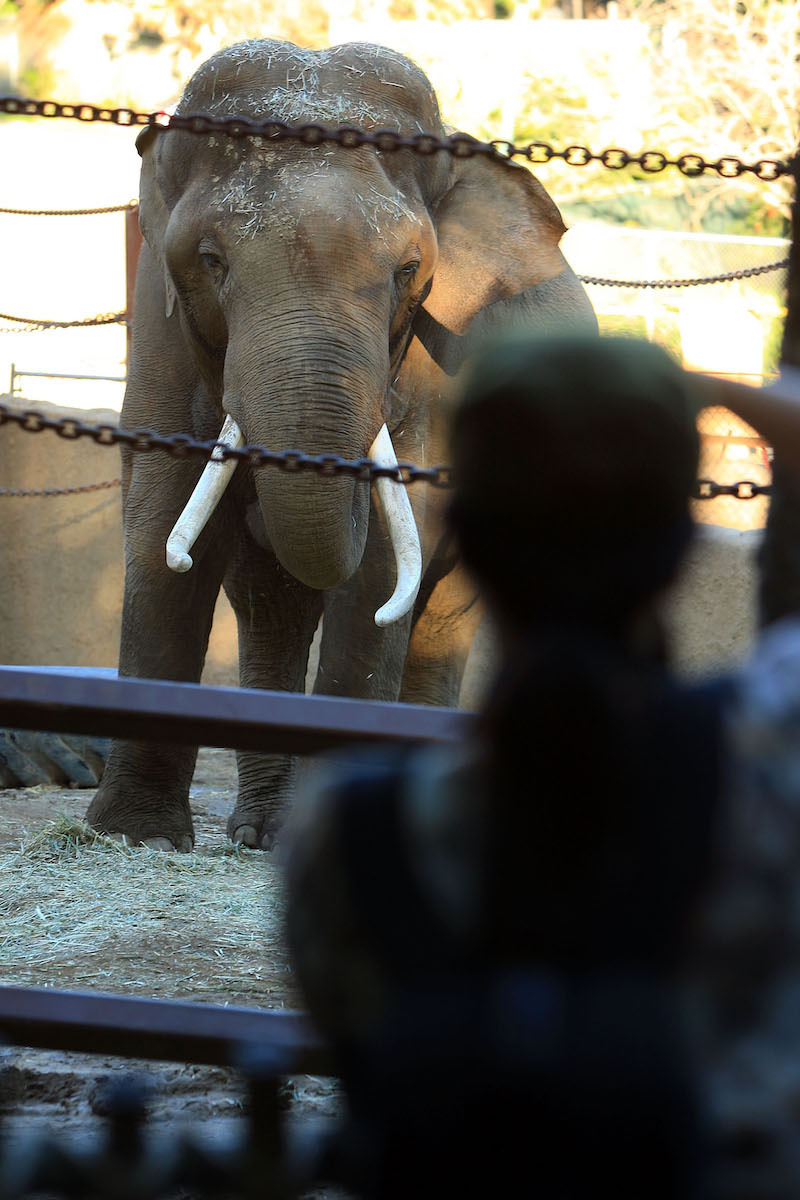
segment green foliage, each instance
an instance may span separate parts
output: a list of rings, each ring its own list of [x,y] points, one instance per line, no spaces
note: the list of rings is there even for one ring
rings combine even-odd
[[[19,88],[22,95],[38,99],[45,99],[52,95],[54,90],[54,73],[52,68],[46,64],[38,67],[31,66],[20,72],[19,77]]]
[[[137,28],[134,24],[131,38],[128,49],[133,50],[139,47],[156,48],[164,44],[166,39],[161,31],[153,25],[143,25]]]
[[[629,337],[646,339],[646,325],[644,317],[632,316],[625,316],[602,314],[598,319],[599,329],[601,336],[610,337]]]
[[[788,237],[790,232],[789,218],[785,212],[763,200],[757,191],[720,188],[718,181],[710,178],[687,179],[672,171],[673,179],[657,181],[628,169],[619,185],[610,184],[607,173],[603,172],[604,178],[598,178],[597,173],[603,169],[598,167],[593,180],[585,179],[583,187],[575,189],[561,206],[569,223],[589,219],[602,220],[629,227],[670,229],[721,234],[766,237]]]
[[[601,337],[630,337],[648,339],[648,328],[644,316],[609,314],[598,314],[598,324]],[[658,317],[654,323],[652,341],[656,342],[680,363],[681,359],[681,340],[677,322],[666,317]]]
[[[770,319],[762,317],[762,327],[765,331],[763,345],[764,352],[763,357],[763,375],[770,376],[777,374],[784,328],[785,315],[780,315]]]
[[[729,155],[748,161],[786,156],[797,142],[800,117],[800,3],[783,0],[651,0],[622,0],[626,36],[638,25],[642,37],[633,70],[645,66],[647,89],[633,107],[612,54],[588,58],[578,88],[573,73],[551,78],[529,78],[513,133],[515,141],[546,141],[558,147],[580,143],[596,151],[620,144],[633,153],[653,147],[673,157],[692,149],[710,160]],[[539,172],[571,220],[593,218],[630,226],[761,236],[788,236],[790,187],[786,181],[762,182],[749,175],[727,180],[711,174],[691,180],[672,167],[657,175],[627,167],[616,175],[598,165],[579,168],[556,164]]]
[[[514,139],[520,141],[542,141],[561,142],[567,130],[579,133],[581,137],[592,138],[592,133],[599,122],[593,116],[587,96],[556,80],[546,79],[529,79],[521,110],[515,123],[513,133]]]

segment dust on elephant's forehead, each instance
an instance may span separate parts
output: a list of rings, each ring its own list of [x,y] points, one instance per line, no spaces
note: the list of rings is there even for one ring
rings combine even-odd
[[[367,45],[335,47],[317,52],[266,40],[252,40],[221,51],[200,67],[187,85],[178,112],[211,111],[218,115],[271,116],[287,122],[318,121],[332,125],[346,123],[377,127],[414,124],[420,130],[440,124],[437,101],[427,78],[411,61],[392,51]],[[294,145],[274,149],[255,137],[238,140],[209,137],[208,145],[221,148],[227,163],[213,179],[215,205],[229,216],[240,217],[238,238],[253,237],[267,227],[278,233],[283,222],[289,235],[295,224],[279,200],[285,189],[296,198],[308,184],[319,190],[341,150],[331,145],[311,148]],[[402,191],[364,173],[351,196],[371,232],[384,238],[394,223],[403,219],[418,222]],[[409,116],[410,107],[429,113],[427,127],[418,116]],[[401,101],[396,89],[405,94]]]
[[[206,111],[219,115],[248,115],[296,123],[312,120],[330,124],[355,123],[368,127],[411,125],[420,131],[441,125],[436,96],[425,74],[406,57],[384,47],[363,44],[338,46],[321,50],[308,50],[285,43],[256,39],[225,48],[201,65],[187,85],[177,112]]]
[[[285,191],[299,201],[306,186],[312,187],[317,195],[329,171],[334,150],[327,148],[297,156],[285,155],[275,171],[275,159],[280,152],[257,144],[247,154],[241,153],[234,172],[214,178],[214,204],[224,212],[239,219],[238,239],[253,237],[269,226],[271,232],[280,234],[282,226],[289,237],[296,231],[296,218],[280,199]],[[420,225],[421,220],[408,204],[405,194],[398,188],[388,193],[386,181],[380,186],[363,174],[349,197],[349,205],[359,210],[369,231],[385,240],[394,224],[402,219]],[[341,191],[340,185],[333,182],[334,193]]]

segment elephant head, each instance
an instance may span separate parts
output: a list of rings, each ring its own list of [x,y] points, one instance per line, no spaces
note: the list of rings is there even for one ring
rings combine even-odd
[[[564,227],[554,204],[528,170],[482,159],[324,146],[160,131],[151,126],[137,140],[142,159],[141,228],[160,273],[164,321],[177,323],[218,419],[249,443],[357,458],[367,455],[384,424],[392,431],[433,393],[442,394],[479,335],[513,308],[527,320],[547,319],[557,325],[594,320],[587,300],[557,247]],[[178,112],[274,119],[444,134],[435,95],[425,75],[405,57],[381,47],[353,44],[315,52],[267,39],[224,49],[202,65],[187,85]],[[329,588],[349,578],[363,555],[369,516],[369,486],[350,478],[326,479],[261,470],[254,473],[258,504],[254,519],[285,569],[311,588]],[[429,427],[428,453],[444,445]],[[416,453],[426,454],[424,437]]]

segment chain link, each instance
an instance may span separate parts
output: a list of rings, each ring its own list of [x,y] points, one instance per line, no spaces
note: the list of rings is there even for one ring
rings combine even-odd
[[[790,259],[786,258],[777,262],[751,268],[741,269],[714,276],[684,279],[669,279],[642,281],[629,281],[589,276],[577,275],[577,279],[584,284],[591,285],[643,289],[647,288],[660,289],[680,288],[720,283],[746,279],[789,268]]]
[[[771,496],[773,487],[769,484],[763,485],[751,480],[743,480],[730,484],[720,484],[708,479],[700,479],[696,481],[692,496],[695,500],[711,500],[719,497],[728,496],[741,500],[748,500],[755,499],[761,496]]]
[[[133,199],[126,203],[107,207],[81,209],[45,210],[20,209],[0,207],[0,214],[7,215],[38,216],[51,216],[55,217],[76,216],[101,215],[128,211],[138,208],[138,201]]]
[[[572,145],[560,150],[545,142],[531,142],[520,146],[503,138],[484,142],[462,132],[442,138],[433,133],[421,132],[409,135],[388,129],[367,131],[354,126],[332,128],[316,123],[294,125],[271,119],[258,120],[244,116],[216,117],[206,113],[188,114],[145,113],[128,108],[101,107],[83,103],[71,104],[17,97],[0,97],[0,113],[70,119],[128,126],[154,126],[163,131],[183,131],[198,135],[219,134],[233,138],[258,137],[274,142],[294,139],[310,147],[333,143],[352,150],[368,145],[386,153],[408,150],[427,157],[442,150],[459,159],[483,155],[499,161],[510,161],[519,156],[533,164],[542,164],[558,159],[571,166],[582,167],[594,162],[614,171],[633,165],[652,175],[673,167],[689,178],[711,172],[726,178],[737,178],[748,172],[766,183],[792,173],[792,159],[763,159],[748,163],[729,155],[710,161],[698,153],[686,152],[672,160],[663,151],[645,150],[635,156],[616,146],[596,153],[584,146]]]
[[[134,452],[147,453],[157,450],[179,459],[194,457],[209,459],[215,449],[220,450],[219,459],[241,461],[256,469],[271,466],[288,473],[310,472],[329,477],[347,475],[366,482],[387,478],[402,485],[423,482],[439,488],[452,488],[452,468],[444,465],[424,467],[405,462],[392,466],[380,465],[367,458],[348,460],[334,454],[309,455],[299,450],[272,451],[260,445],[236,447],[214,441],[199,441],[187,434],[164,436],[147,429],[127,430],[108,424],[91,425],[74,418],[54,418],[34,410],[17,411],[0,403],[0,426],[13,423],[27,432],[36,433],[48,430],[69,441],[87,437],[101,445],[124,445]],[[743,500],[771,494],[771,486],[743,480],[733,484],[719,484],[709,479],[699,479],[693,491],[693,498],[701,501],[728,495]],[[76,488],[23,492],[0,489],[0,495],[52,495],[117,486],[120,480],[110,480],[103,483]]]
[[[0,319],[17,323],[25,326],[29,329],[68,328],[81,328],[107,325],[117,323],[124,323],[127,319],[127,314],[125,310],[114,313],[99,314],[93,317],[67,321],[62,321],[21,317],[8,314],[0,313]]]
[[[145,453],[161,451],[175,458],[199,457],[208,460],[215,449],[220,450],[218,459],[244,462],[254,468],[272,466],[289,473],[311,472],[326,476],[347,475],[370,483],[381,477],[406,485],[417,482],[424,482],[443,489],[451,486],[451,472],[448,466],[423,467],[404,462],[392,467],[378,464],[367,458],[348,460],[334,454],[309,455],[299,450],[272,451],[260,445],[233,447],[213,440],[201,442],[186,434],[163,436],[146,429],[129,431],[109,424],[91,425],[74,418],[54,418],[34,410],[17,411],[4,404],[0,404],[0,425],[15,424],[26,432],[37,433],[47,429],[68,440],[90,438],[99,445],[125,445],[134,452]]]
[[[0,498],[50,497],[55,496],[80,494],[110,489],[120,486],[121,480],[118,476],[117,478],[89,484],[58,488],[36,489],[22,489],[0,488]]]

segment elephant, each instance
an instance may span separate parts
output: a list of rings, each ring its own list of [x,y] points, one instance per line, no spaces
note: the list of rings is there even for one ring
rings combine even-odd
[[[136,280],[131,358],[122,415],[124,425],[214,440],[225,420],[246,443],[357,459],[367,454],[384,425],[400,460],[432,465],[446,460],[448,418],[460,370],[478,342],[512,319],[544,332],[597,328],[591,303],[558,246],[565,227],[556,205],[527,168],[486,157],[303,143],[149,128],[136,138],[141,161],[140,222],[144,240]],[[315,693],[453,706],[481,608],[442,524],[446,491],[421,484],[385,486],[410,498],[421,561],[416,600],[387,622],[376,623],[375,611],[392,587],[395,572],[385,505],[361,479],[238,467],[197,533],[192,570],[172,571],[165,564],[165,550],[204,466],[195,459],[136,454],[123,447],[124,592],[119,670],[125,676],[199,682],[218,590],[223,586],[237,617],[241,686],[303,691],[311,640],[323,617]],[[315,51],[261,38],[222,49],[197,68],[176,111],[447,135],[427,75],[406,57],[382,46],[354,43]],[[191,849],[194,835],[188,798],[196,750],[113,741],[101,785],[86,815],[93,827],[154,847]],[[239,792],[227,834],[248,846],[272,848],[291,793],[294,765],[281,755],[238,753]],[[184,544],[175,561],[192,563]]]

